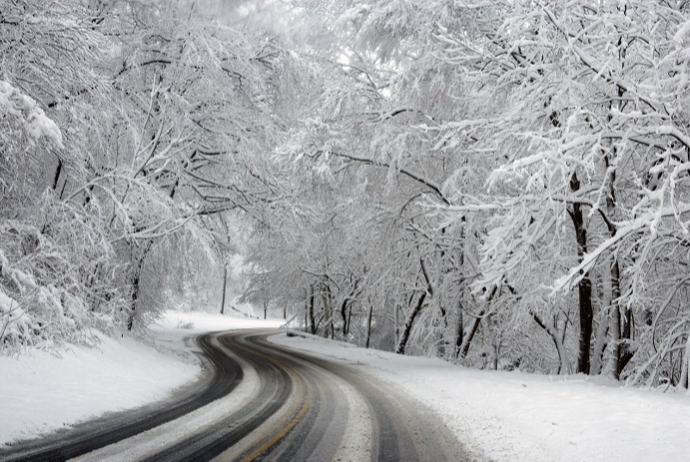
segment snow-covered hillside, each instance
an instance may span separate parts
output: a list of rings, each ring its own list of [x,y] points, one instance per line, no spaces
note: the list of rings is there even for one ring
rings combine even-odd
[[[68,350],[53,354],[35,350],[18,357],[0,356],[0,445],[17,440],[48,433],[108,412],[135,408],[167,397],[177,388],[196,379],[201,371],[199,361],[193,353],[195,348],[189,338],[201,332],[259,327],[277,327],[279,322],[211,315],[204,313],[188,313],[168,312],[164,318],[150,329],[150,345],[128,338],[117,340],[101,335],[98,347],[71,346]]]

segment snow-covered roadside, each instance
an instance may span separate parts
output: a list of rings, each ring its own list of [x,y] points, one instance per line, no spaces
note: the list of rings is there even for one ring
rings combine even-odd
[[[117,340],[101,336],[99,345],[95,348],[72,346],[60,353],[61,358],[39,350],[16,358],[0,357],[0,445],[17,440],[48,433],[109,412],[134,408],[166,398],[175,389],[196,379],[201,371],[199,362],[192,353],[194,347],[185,339],[201,332],[262,327],[277,327],[281,321],[263,321],[225,317],[203,313],[184,313],[170,312],[156,325],[151,327],[153,347],[127,337]]]
[[[398,388],[433,408],[475,455],[499,461],[629,461],[690,460],[690,394],[629,389],[579,376],[560,378],[509,372],[478,371],[455,366],[436,359],[406,357],[313,337],[290,337],[280,334],[270,338],[275,342],[325,356],[340,359]],[[200,370],[187,338],[201,332],[231,329],[277,327],[282,321],[263,321],[224,317],[202,313],[170,313],[152,331],[157,349],[127,338],[119,340],[104,338],[97,349],[72,347],[59,358],[40,352],[18,358],[0,357],[0,444],[48,432],[111,411],[136,407],[168,396],[175,388],[196,378]]]
[[[590,380],[584,376],[552,377],[513,372],[478,371],[455,366],[437,359],[401,356],[310,336],[294,337],[279,334],[269,339],[276,343],[345,361],[407,393],[436,411],[476,458],[501,461],[633,461],[690,460],[690,395],[624,388],[612,383]]]

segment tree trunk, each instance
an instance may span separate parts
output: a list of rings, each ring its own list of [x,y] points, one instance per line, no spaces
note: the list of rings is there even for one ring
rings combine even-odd
[[[347,324],[348,328],[346,336],[347,335],[349,335],[349,333],[351,326],[352,308],[351,306],[349,310],[348,309],[347,320]]]
[[[136,309],[139,296],[141,277],[143,266],[146,258],[152,246],[152,240],[145,243],[141,256],[137,261],[132,280],[132,291],[130,313],[127,322],[127,330],[132,331],[134,323]]]
[[[358,280],[355,280],[350,296],[346,296],[342,302],[340,311],[343,322],[343,328],[342,330],[344,338],[349,334],[350,328],[350,318],[352,308],[351,306],[354,301],[359,296],[358,291]]]
[[[618,381],[624,368],[632,357],[629,341],[631,337],[632,312],[629,308],[625,308],[623,319],[621,319],[621,311],[620,298],[622,293],[620,280],[621,272],[617,256],[612,252],[610,256],[610,275],[612,290],[611,307],[613,311],[613,316],[611,329],[613,338],[613,349],[611,371],[613,377]],[[606,197],[607,216],[606,221],[610,237],[616,236],[617,228],[612,221],[616,210],[616,171],[611,161],[610,155],[614,160],[617,156],[617,145],[612,145],[611,154],[606,153],[604,158],[609,178]],[[625,63],[625,47],[623,47],[623,36],[618,39],[619,55],[622,67]],[[621,110],[621,102],[625,94],[625,89],[618,85],[617,91],[619,103],[611,103],[611,110],[615,104]],[[607,119],[611,121],[611,114]]]
[[[53,180],[52,189],[56,192],[57,188],[63,165],[61,159],[58,158],[58,162],[56,168]]]
[[[559,365],[558,374],[570,374],[572,371],[562,339],[556,326],[547,326],[539,316],[535,313],[530,311],[531,315],[535,321],[549,336],[554,344],[559,358]]]
[[[600,319],[595,338],[594,347],[591,357],[591,362],[590,371],[591,375],[597,375],[601,373],[603,362],[603,355],[607,345],[607,341],[606,341],[609,330],[609,319],[603,314]]]
[[[685,349],[684,356],[682,363],[682,367],[680,381],[680,386],[686,388],[686,389],[690,388],[689,370],[690,368],[690,333],[688,333],[688,337],[686,341],[686,345]],[[681,355],[682,358],[682,352]]]
[[[456,327],[454,347],[454,358],[457,360],[460,354],[461,348],[464,338],[464,322],[462,302],[458,302],[458,310]]]
[[[580,330],[577,373],[590,374],[590,348],[592,333],[593,316],[592,297],[592,285],[589,277],[589,273],[584,273],[578,284]],[[583,258],[587,251],[587,232],[584,221],[584,214],[582,208],[582,204],[574,203],[572,207],[572,211],[569,211],[575,229],[577,245],[578,263],[582,262]],[[580,189],[580,183],[576,173],[572,173],[570,184],[571,190],[575,192]]]
[[[308,315],[310,332],[312,335],[316,335],[316,327],[314,311],[314,307],[315,297],[313,284],[309,286],[308,300],[307,307],[308,307],[307,311]]]
[[[305,296],[304,315],[304,331],[307,332],[309,323],[308,322],[308,317],[309,307],[308,309],[309,304],[308,299],[308,295],[306,298]]]
[[[227,266],[224,267],[223,283],[222,294],[221,307],[220,314],[223,315],[224,313],[226,297],[227,274]]]
[[[344,337],[347,336],[348,332],[348,318],[347,314],[348,302],[348,298],[346,297],[341,304],[340,313],[342,320],[343,324],[342,329],[342,333]]]
[[[399,324],[399,305],[395,302],[393,303],[394,311],[394,329],[395,345],[397,346],[399,342],[400,333]]]
[[[141,262],[135,274],[132,282],[132,286],[133,292],[132,292],[130,312],[128,317],[127,324],[127,330],[131,332],[133,328],[137,302],[139,293],[140,278],[140,274]]]
[[[326,279],[322,284],[322,298],[324,318],[324,323],[323,338],[334,338],[333,313],[332,315],[331,296],[330,287]]]
[[[466,335],[463,335],[463,342],[460,348],[460,353],[459,358],[463,359],[467,356],[472,341],[477,331],[485,311],[483,308],[474,318],[471,323]]]
[[[371,328],[373,312],[373,306],[370,301],[369,306],[367,318],[367,328],[366,333],[365,348],[369,348],[370,344],[371,332]]]
[[[423,306],[425,300],[427,296],[427,292],[426,291],[421,294],[416,305],[410,312],[407,318],[404,326],[402,332],[401,337],[398,344],[396,348],[396,354],[405,354],[405,350],[414,321],[417,316],[421,310]]]
[[[613,350],[611,357],[610,374],[618,381],[623,370],[633,355],[630,351],[629,341],[632,333],[632,311],[628,308],[623,309],[620,304],[620,298],[622,294],[620,279],[621,273],[619,262],[615,254],[611,253],[609,266],[611,290],[611,309],[612,313],[611,330]],[[606,198],[607,212],[606,224],[611,238],[616,235],[617,227],[610,221],[615,212],[616,202],[615,189],[616,173],[612,170],[610,177]],[[607,156],[605,159],[607,168],[611,165]]]
[[[611,331],[613,351],[611,357],[610,373],[614,379],[619,380],[621,369],[622,338],[621,333],[621,322],[619,300],[621,293],[619,283],[619,268],[614,256],[611,256],[611,263],[610,268],[611,274],[612,298],[610,307],[612,315],[610,330]]]

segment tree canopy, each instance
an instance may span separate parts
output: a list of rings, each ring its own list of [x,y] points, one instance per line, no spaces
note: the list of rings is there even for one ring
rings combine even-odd
[[[688,113],[690,10],[686,2],[606,1],[580,0],[568,2],[348,0],[149,5],[136,2],[49,2],[9,0],[1,13],[0,137],[0,325],[4,350],[58,340],[89,341],[86,327],[115,332],[143,325],[169,303],[215,292],[232,253],[243,258],[243,298],[316,334],[403,353],[434,355],[475,367],[555,373],[604,374],[633,384],[688,386],[690,312],[687,307],[690,210],[690,119]]]

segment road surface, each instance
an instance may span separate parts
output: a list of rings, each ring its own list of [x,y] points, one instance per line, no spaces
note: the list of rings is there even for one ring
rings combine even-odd
[[[467,460],[462,446],[427,408],[358,370],[356,366],[313,356],[270,343],[265,338],[275,331],[238,331],[203,335],[196,339],[210,368],[204,379],[181,391],[171,400],[135,411],[111,415],[44,439],[22,443],[0,452],[0,461],[77,459],[86,461],[129,460],[158,461],[254,460],[315,461],[432,461]]]

